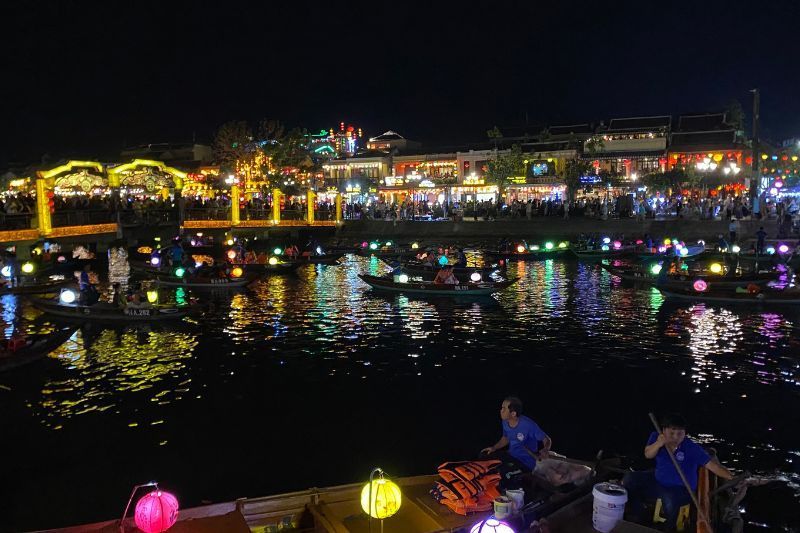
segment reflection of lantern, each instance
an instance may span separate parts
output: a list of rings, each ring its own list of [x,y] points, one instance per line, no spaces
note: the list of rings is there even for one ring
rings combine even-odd
[[[708,287],[707,283],[703,280],[701,279],[697,279],[699,280],[694,281],[693,286],[694,290],[698,292],[702,292],[706,291]]]
[[[275,257],[273,256],[268,259],[269,264],[273,266],[278,264],[278,259]]]
[[[241,277],[243,275],[243,271],[242,268],[237,266],[232,269],[231,273],[232,277],[237,278]]]
[[[491,517],[477,523],[470,529],[470,533],[515,533],[513,529],[506,523],[495,518]]]
[[[149,493],[141,498],[136,504],[134,517],[136,526],[145,533],[160,533],[167,530],[174,525],[177,520],[178,512],[178,503],[176,498],[172,494],[158,490]]]
[[[401,493],[399,487],[389,479],[381,478],[366,484],[363,488],[361,494],[361,506],[365,513],[376,519],[384,519],[392,516],[398,511],[401,505]]]
[[[721,264],[717,263],[713,263],[709,266],[709,270],[713,273],[715,274],[719,274],[721,273],[723,269]]]
[[[147,291],[147,297],[148,301],[152,304],[156,303],[158,299],[158,291],[156,290],[149,290],[151,291]]]

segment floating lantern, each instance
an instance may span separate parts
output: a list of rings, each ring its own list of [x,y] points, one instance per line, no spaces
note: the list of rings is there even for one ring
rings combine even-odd
[[[643,240],[639,239],[638,238],[635,242],[636,245],[641,245],[643,244]]]
[[[152,304],[155,304],[158,300],[158,291],[156,290],[151,290],[146,292],[148,301]]]
[[[63,289],[60,293],[59,298],[60,302],[66,304],[71,304],[75,302],[77,298],[75,291],[68,289]]]
[[[551,250],[554,248],[554,244],[551,242],[547,242],[546,244],[545,242],[545,247],[547,250]]]
[[[406,274],[400,274],[398,277],[398,281],[401,283],[407,283],[409,280],[409,276]]]
[[[439,264],[443,266],[448,264],[448,258],[444,255],[443,255],[438,259]],[[524,248],[523,249],[524,251]]]
[[[517,252],[520,253],[524,253],[525,251],[525,247],[521,244],[517,246]]]
[[[734,244],[733,246],[732,244],[731,251],[734,253],[739,253],[741,249],[737,244]]]
[[[160,262],[160,258],[156,256],[155,256],[151,258],[150,262],[152,266],[159,266]]]
[[[365,241],[366,242],[362,242],[361,245],[362,248],[366,248],[368,247],[368,243]]]
[[[682,247],[679,250],[679,254],[684,257],[687,256],[689,251],[688,248]]]
[[[33,273],[34,269],[34,267],[33,263],[29,262],[25,262],[21,267],[21,271],[25,274],[29,274]]]
[[[232,246],[234,244],[234,240],[231,238],[226,241],[227,245]]]
[[[174,272],[175,276],[180,278],[184,276],[185,272],[185,269],[182,267],[177,267]]]
[[[63,255],[59,255],[57,258],[57,262],[62,263],[66,262],[66,257]]]
[[[658,247],[658,252],[661,253],[665,253],[667,249],[665,245],[664,247],[663,245]]]
[[[567,248],[568,244],[567,242],[560,242],[558,246],[558,248],[565,249],[563,248]]]
[[[361,494],[361,506],[364,512],[370,516],[377,519],[384,519],[392,516],[398,511],[401,505],[401,492],[398,486],[390,480],[384,478],[380,478],[367,483],[363,488]]]
[[[712,263],[709,267],[710,272],[711,272],[715,274],[719,274],[722,272],[723,268],[721,264],[717,263]]]
[[[273,250],[273,254],[277,256],[281,255],[282,253],[282,249],[278,247],[277,247]]]
[[[708,287],[707,283],[703,280],[701,279],[697,279],[699,280],[694,281],[693,286],[694,290],[698,292],[702,292],[706,291]]]
[[[0,274],[7,278],[10,278],[13,274],[11,266],[7,265],[5,265],[0,270]]]
[[[371,250],[376,250],[378,248],[378,244],[373,242],[373,243],[370,244],[369,247]]]
[[[789,251],[789,247],[785,244],[781,244],[780,246],[779,244],[778,251],[779,253],[784,254],[788,252]]]
[[[237,254],[235,250],[229,250],[226,255],[227,255],[228,259],[233,260],[236,258]]]
[[[651,266],[650,271],[653,275],[657,275],[661,272],[662,268],[663,268],[661,264],[655,264]]]
[[[603,244],[605,245],[602,245],[601,250],[603,251],[607,251],[609,250],[609,246],[607,244]]]
[[[392,246],[392,241],[387,241],[385,244],[385,246]]]
[[[177,520],[178,514],[178,502],[174,495],[164,491],[156,490],[142,497],[136,504],[134,518],[136,526],[145,533],[160,533],[165,531],[174,525]]]
[[[194,239],[193,238],[190,242],[191,246],[197,246],[197,241]]]
[[[478,272],[473,272],[470,277],[471,281],[476,283],[481,281],[482,278],[480,273]]]
[[[604,237],[602,240],[603,243],[605,244],[609,244],[611,241],[609,237]]]
[[[775,247],[771,246],[770,246],[766,248],[766,253],[770,255],[771,255],[775,254],[776,250]]]
[[[680,243],[677,243],[674,245],[677,250],[681,250],[683,247],[684,246]]]
[[[415,242],[411,244],[411,248],[413,249],[417,249],[419,248],[419,244]]]
[[[490,517],[477,523],[470,529],[470,533],[515,533],[512,527],[505,522],[499,520],[493,517]]]
[[[531,245],[530,248],[531,251],[538,251],[540,248],[540,246],[538,245]]]
[[[622,243],[619,241],[614,241],[613,244],[613,246],[615,250],[619,250],[622,246]]]
[[[272,256],[271,256],[268,261],[269,265],[271,265],[273,266],[278,264],[278,260],[276,257]]]
[[[237,266],[232,269],[231,274],[232,277],[237,278],[241,277],[243,274],[243,272],[242,268]]]
[[[664,245],[667,246],[671,245],[672,242],[671,239],[667,238],[665,239],[664,240]]]

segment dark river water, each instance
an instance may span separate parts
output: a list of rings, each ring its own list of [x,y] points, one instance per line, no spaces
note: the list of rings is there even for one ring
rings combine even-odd
[[[348,256],[342,266],[302,267],[296,275],[269,277],[248,291],[208,293],[216,308],[206,316],[167,326],[84,326],[46,360],[0,375],[0,529],[12,531],[59,526],[120,517],[132,486],[154,479],[177,495],[182,507],[364,480],[373,466],[380,466],[393,476],[433,473],[442,461],[472,458],[500,436],[499,405],[508,393],[522,397],[527,414],[552,436],[557,452],[590,459],[600,450],[639,457],[651,429],[647,412],[681,411],[690,421],[690,434],[717,448],[724,463],[735,469],[787,475],[789,483],[752,489],[746,501],[748,529],[796,531],[800,528],[800,310],[667,303],[657,291],[626,286],[595,265],[559,260],[512,264],[509,274],[522,279],[514,288],[491,298],[453,300],[377,294],[359,280],[357,273],[384,271],[380,260]],[[46,328],[46,318],[14,296],[2,298],[2,317],[7,337],[14,322]]]

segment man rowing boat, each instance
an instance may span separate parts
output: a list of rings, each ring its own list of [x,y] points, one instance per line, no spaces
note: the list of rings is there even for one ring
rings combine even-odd
[[[661,499],[667,527],[676,527],[677,516],[681,507],[690,503],[691,497],[684,486],[680,475],[671,461],[667,448],[673,454],[692,490],[696,492],[698,479],[698,468],[703,467],[727,481],[733,478],[731,472],[710,456],[702,447],[686,436],[686,422],[680,415],[674,414],[665,417],[661,424],[661,433],[652,432],[644,449],[645,458],[656,460],[655,470],[626,473],[623,483],[629,494],[629,508],[636,517],[642,512],[642,506],[645,500]]]

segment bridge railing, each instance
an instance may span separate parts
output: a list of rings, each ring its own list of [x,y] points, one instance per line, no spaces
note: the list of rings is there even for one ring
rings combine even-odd
[[[185,220],[230,220],[230,207],[208,207],[206,208],[186,208],[184,214]]]
[[[116,222],[116,214],[107,209],[91,209],[89,210],[69,210],[57,211],[51,215],[52,227],[73,226],[110,223]]]
[[[31,221],[36,215],[31,213],[17,214],[10,214],[0,213],[0,230],[14,230],[31,228]]]
[[[168,208],[166,209],[146,209],[141,211],[131,210],[123,210],[119,212],[120,223],[124,226],[136,226],[140,225],[153,226],[164,224],[174,223],[177,221],[176,210]]]

